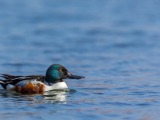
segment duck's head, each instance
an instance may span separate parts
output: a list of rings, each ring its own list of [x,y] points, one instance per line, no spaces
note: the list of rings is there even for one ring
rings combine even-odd
[[[79,76],[71,74],[66,68],[59,64],[54,64],[52,65],[47,69],[46,74],[46,81],[52,83],[54,83],[59,82],[64,80],[62,79],[68,79],[66,78],[75,79],[80,79],[85,78],[83,76]]]

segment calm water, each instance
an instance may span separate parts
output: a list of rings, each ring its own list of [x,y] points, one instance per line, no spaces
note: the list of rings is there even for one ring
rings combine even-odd
[[[63,65],[69,69],[72,73],[85,76],[86,78],[82,80],[66,80],[67,84],[72,90],[67,92],[61,91],[55,91],[49,92],[44,95],[22,95],[1,90],[0,94],[0,119],[11,120],[16,120],[20,119],[27,120],[49,120],[53,119],[62,120],[112,120],[158,120],[160,112],[160,23],[160,2],[157,0],[83,0],[79,1],[71,0],[28,0],[24,1],[20,0],[16,0],[4,1],[0,0],[0,73],[5,73],[17,75],[44,74],[48,66],[54,63],[58,63]]]

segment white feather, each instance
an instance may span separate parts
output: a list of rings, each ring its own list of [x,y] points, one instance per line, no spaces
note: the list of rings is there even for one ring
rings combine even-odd
[[[49,86],[48,83],[45,83],[45,87],[44,91],[57,90],[61,89],[59,90],[64,89],[68,89],[68,87],[66,83],[64,82],[59,82],[52,84]]]
[[[9,83],[6,87],[7,90],[11,90],[11,89],[15,88],[15,86],[10,84]]]

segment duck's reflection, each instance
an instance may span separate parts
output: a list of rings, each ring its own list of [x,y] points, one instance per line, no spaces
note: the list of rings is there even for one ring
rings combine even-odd
[[[0,91],[0,96],[4,97],[5,98],[9,98],[10,101],[10,98],[13,102],[13,99],[15,103],[15,101],[22,102],[26,102],[28,103],[29,101],[29,104],[34,104],[49,103],[61,103],[63,104],[67,103],[67,99],[68,95],[73,93],[76,91],[74,90],[59,90],[49,91],[42,94],[32,94],[24,95],[16,92],[2,91],[4,90]]]
[[[55,91],[51,91],[45,92],[43,95],[45,103],[46,102],[56,103],[57,102],[66,103],[67,101],[67,95],[68,91],[57,91],[53,90]]]

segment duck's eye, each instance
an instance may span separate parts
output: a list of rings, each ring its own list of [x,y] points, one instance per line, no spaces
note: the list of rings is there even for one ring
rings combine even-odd
[[[61,70],[60,68],[60,72],[63,72],[62,68]]]
[[[60,72],[63,72],[63,74],[67,74],[67,70],[65,69],[60,69]]]

